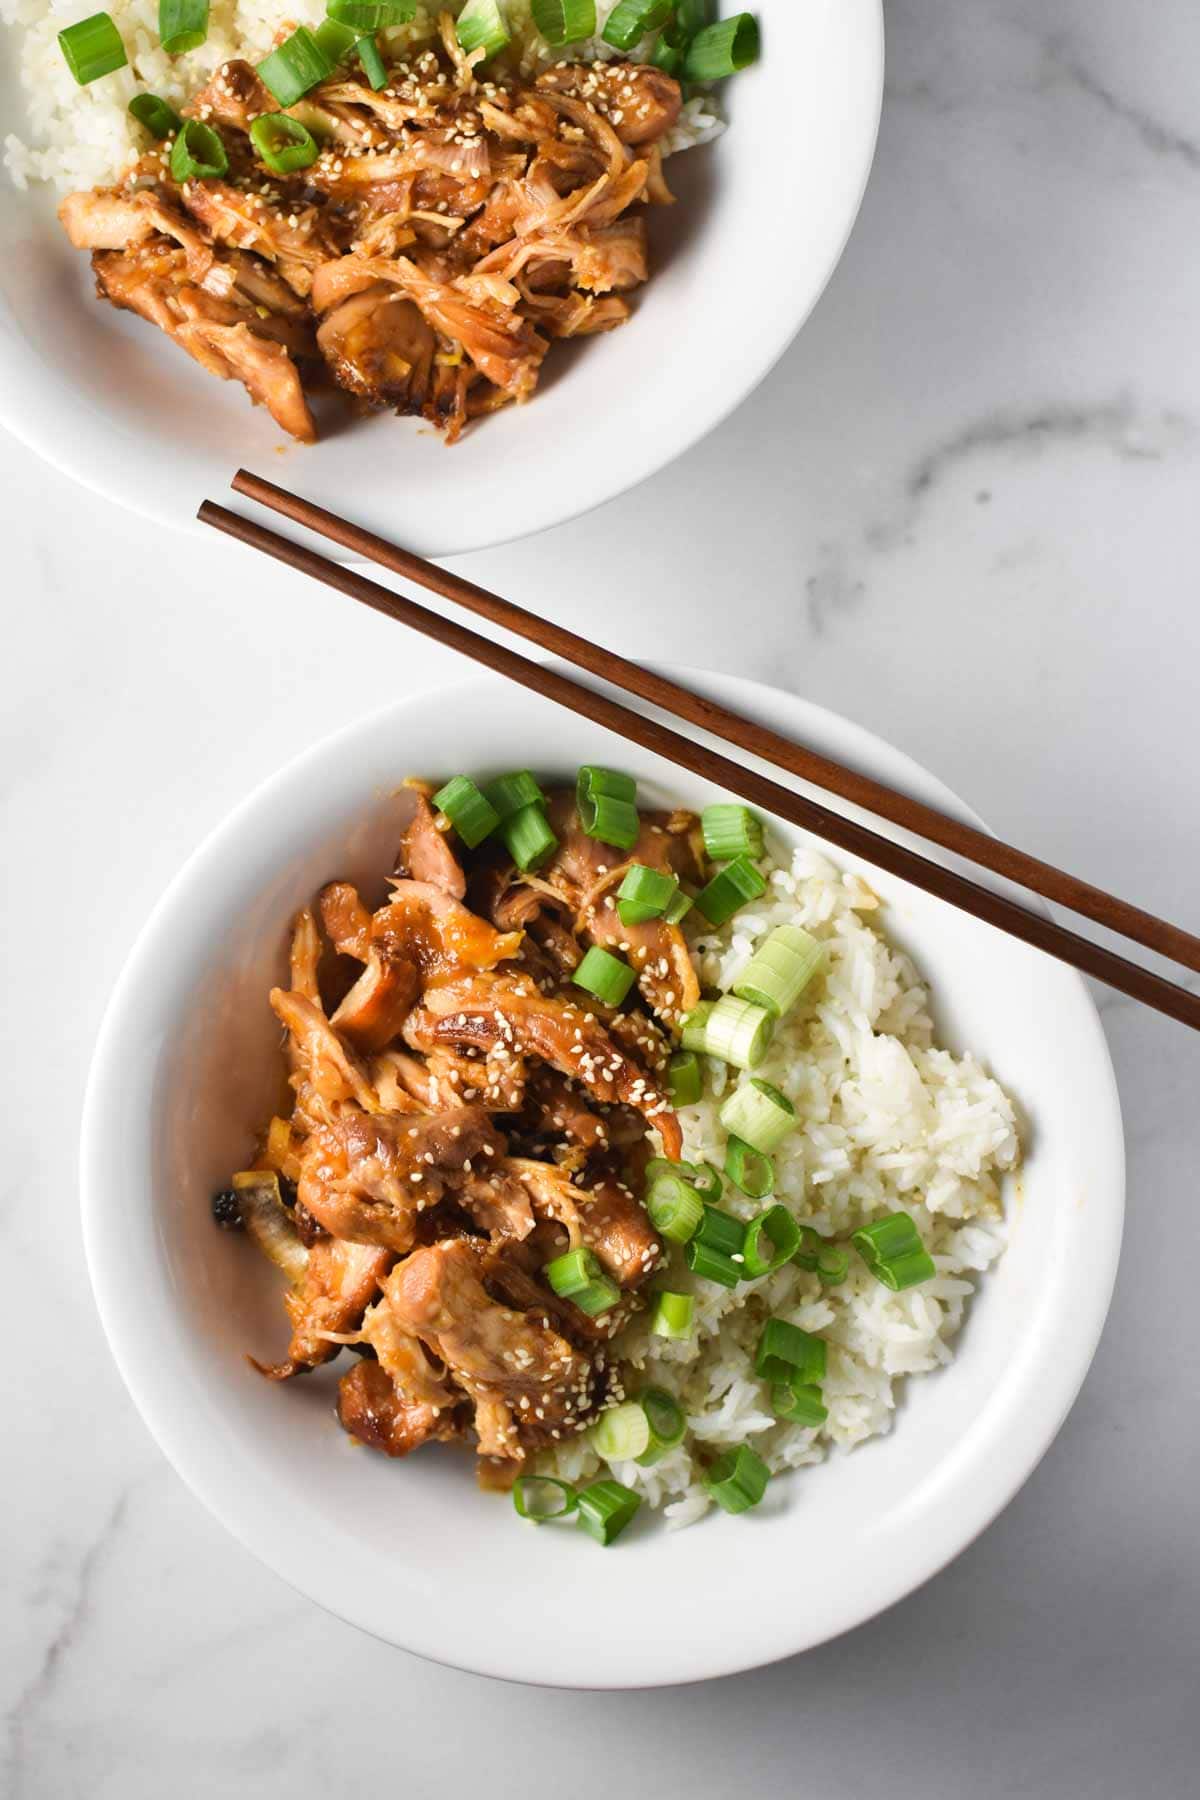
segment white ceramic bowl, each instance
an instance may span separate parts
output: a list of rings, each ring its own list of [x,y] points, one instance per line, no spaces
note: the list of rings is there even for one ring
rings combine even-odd
[[[731,127],[720,142],[668,165],[682,203],[652,219],[655,275],[638,301],[635,321],[616,333],[556,350],[534,403],[488,422],[449,451],[420,423],[383,416],[343,425],[312,449],[293,446],[235,384],[216,382],[151,327],[94,300],[88,260],[65,241],[47,191],[20,195],[0,170],[0,422],[48,461],[108,498],[165,523],[190,525],[202,497],[223,498],[232,472],[242,463],[427,555],[459,552],[542,530],[611,498],[666,465],[728,414],[766,374],[806,318],[837,262],[858,208],[873,154],[883,88],[881,0],[756,0],[763,27],[763,60],[725,85]],[[19,131],[24,112],[14,73],[15,35],[0,28],[0,117]]]
[[[521,1526],[506,1500],[476,1492],[469,1456],[437,1447],[399,1464],[352,1447],[332,1416],[334,1369],[279,1389],[249,1371],[242,1354],[278,1355],[285,1330],[274,1272],[210,1223],[209,1198],[239,1163],[278,1090],[278,1032],[264,995],[284,971],[288,919],[322,882],[341,875],[377,888],[396,846],[394,787],[406,773],[494,772],[523,764],[560,779],[585,761],[628,767],[650,797],[699,804],[715,796],[700,783],[536,696],[490,679],[405,701],[319,745],[253,794],[191,858],[147,924],[114,993],[96,1050],[82,1134],[83,1212],[88,1259],[102,1320],[126,1382],[149,1427],[184,1479],[233,1533],[301,1591],[382,1639],[459,1667],[522,1681],[591,1687],[656,1685],[712,1676],[774,1660],[840,1633],[902,1597],[958,1553],[1017,1491],[1059,1428],[1097,1346],[1117,1263],[1123,1206],[1123,1150],[1117,1097],[1100,1023],[1081,980],[1064,968],[878,872],[866,871],[887,902],[886,926],[932,982],[934,1013],[945,1042],[975,1049],[1018,1100],[1029,1154],[1011,1202],[1011,1245],[972,1308],[951,1368],[909,1384],[893,1435],[776,1482],[753,1517],[714,1516],[675,1534],[649,1515],[608,1552],[577,1531]],[[713,695],[934,804],[970,816],[939,782],[866,732],[809,704],[730,677],[689,677]]]

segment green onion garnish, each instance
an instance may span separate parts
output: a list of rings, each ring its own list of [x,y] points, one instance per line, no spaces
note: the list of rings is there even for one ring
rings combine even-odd
[[[513,1488],[514,1507],[520,1517],[538,1523],[546,1520],[565,1516],[576,1509],[577,1499],[574,1488],[568,1483],[547,1476],[528,1475],[518,1477]]]
[[[86,85],[126,65],[127,57],[123,41],[111,16],[106,12],[100,12],[67,27],[58,34],[58,42],[63,56],[77,84]]]
[[[732,984],[732,992],[769,1009],[776,1016],[781,1016],[790,1010],[824,961],[823,946],[800,927],[780,926],[769,933],[755,952],[743,972]]]
[[[692,1165],[692,1181],[705,1204],[713,1204],[721,1198],[724,1188],[722,1175],[711,1162],[705,1161],[698,1165]]]
[[[692,1238],[701,1222],[705,1206],[696,1190],[679,1174],[663,1173],[655,1176],[646,1190],[643,1203],[656,1231],[672,1242],[685,1243]]]
[[[592,945],[587,951],[572,976],[573,983],[583,988],[606,1005],[620,1006],[636,978],[635,972],[628,963],[599,946]]]
[[[651,52],[650,60],[653,65],[676,77],[682,69],[686,46],[685,42],[677,41],[676,32],[669,26],[660,33]]]
[[[228,158],[221,138],[213,128],[195,119],[189,119],[183,122],[172,146],[169,165],[172,178],[179,183],[195,179],[219,178],[228,171]]]
[[[739,804],[718,803],[705,807],[700,815],[706,853],[714,861],[725,862],[741,856],[756,858],[763,854],[764,839],[762,821],[749,809]]]
[[[453,778],[433,795],[433,805],[444,814],[468,848],[474,849],[500,825],[500,815],[472,780],[463,774]]]
[[[722,79],[752,64],[759,55],[759,28],[753,15],[741,13],[707,26],[693,37],[686,52],[683,69],[685,80],[701,83]]]
[[[351,27],[328,17],[313,29],[314,38],[333,66],[342,63],[358,43],[360,34]]]
[[[792,1259],[801,1241],[800,1229],[784,1205],[776,1204],[763,1212],[745,1228],[743,1249],[744,1265],[747,1276],[755,1279],[774,1272]]]
[[[357,41],[356,50],[358,58],[372,90],[378,91],[384,88],[388,81],[388,73],[373,35],[364,35]]]
[[[692,908],[693,900],[681,890],[676,893],[662,914],[665,923],[674,925],[678,925]]]
[[[742,1222],[730,1214],[714,1206],[706,1205],[703,1209],[702,1217],[694,1233],[695,1241],[722,1254],[733,1260],[741,1257],[745,1232]]]
[[[695,905],[713,927],[724,925],[746,902],[759,898],[766,890],[767,884],[764,878],[747,857],[739,856],[725,865],[695,897]]]
[[[625,51],[634,47],[648,33],[661,27],[672,14],[674,0],[619,0],[603,27],[602,38],[615,48]]]
[[[623,849],[631,849],[639,837],[640,825],[636,809],[636,782],[624,774],[591,765],[584,765],[579,769],[576,790],[577,809],[583,830],[588,836]]]
[[[483,785],[482,793],[498,816],[499,820],[503,821],[529,805],[545,806],[547,798],[528,769],[502,775]]]
[[[603,1412],[587,1434],[592,1447],[601,1458],[610,1463],[636,1460],[649,1447],[651,1440],[650,1425],[642,1405],[636,1401],[629,1401]]]
[[[159,0],[158,17],[158,30],[163,49],[170,55],[183,54],[200,46],[207,39],[209,20],[209,0]]]
[[[662,917],[679,892],[677,879],[641,864],[634,864],[629,870],[617,891],[617,910],[622,922],[631,925]]]
[[[698,1103],[702,1094],[702,1085],[700,1067],[695,1053],[689,1050],[682,1050],[672,1055],[668,1067],[667,1086],[673,1105],[677,1107]]]
[[[725,1171],[738,1189],[749,1198],[757,1200],[768,1196],[774,1189],[774,1168],[770,1159],[736,1137],[731,1137],[727,1143]]]
[[[636,1459],[643,1466],[651,1466],[683,1441],[686,1430],[686,1417],[672,1394],[660,1388],[652,1387],[643,1390],[638,1399],[649,1429],[649,1443]]]
[[[605,1274],[595,1254],[589,1248],[581,1247],[564,1254],[545,1265],[543,1272],[553,1291],[562,1298],[569,1300],[591,1317],[608,1311],[620,1299],[620,1290]]]
[[[541,35],[550,46],[557,47],[593,36],[596,31],[596,17],[595,0],[532,0],[531,11],[534,24]]]
[[[684,1021],[682,1039],[684,1048],[703,1052],[745,1069],[755,1067],[766,1052],[774,1029],[774,1021],[766,1010],[727,993],[715,1003],[702,1002]]]
[[[853,1233],[851,1239],[869,1269],[881,1283],[893,1291],[900,1291],[934,1277],[936,1268],[922,1241],[912,1217],[898,1210]]]
[[[484,49],[485,59],[494,56],[508,44],[510,36],[503,13],[497,0],[468,0],[456,20],[456,32],[462,48],[468,53],[480,48]]]
[[[168,103],[158,96],[150,93],[137,94],[129,103],[128,111],[155,139],[162,140],[177,132],[182,122],[180,117]]]
[[[686,1246],[684,1254],[687,1267],[695,1274],[729,1288],[736,1287],[742,1278],[742,1265],[716,1249],[693,1238]]]
[[[710,23],[712,16],[712,0],[676,0],[674,27],[684,39],[689,39]]]
[[[720,1108],[720,1122],[727,1132],[738,1137],[765,1155],[772,1153],[792,1130],[796,1122],[795,1108],[785,1095],[770,1083],[752,1077],[733,1091]]]
[[[816,1271],[822,1286],[837,1286],[846,1279],[849,1273],[850,1259],[848,1253],[839,1246],[824,1246],[818,1257]]]
[[[558,841],[540,804],[532,804],[523,807],[503,820],[499,828],[499,834],[517,868],[524,872],[536,868],[550,857],[557,847]]]
[[[770,1479],[769,1469],[757,1454],[744,1445],[716,1459],[704,1479],[704,1486],[713,1500],[727,1512],[737,1514],[750,1509],[761,1501]]]
[[[249,137],[261,161],[273,174],[286,175],[308,167],[318,159],[319,148],[312,135],[300,121],[282,113],[260,114],[250,124]]]
[[[331,19],[355,29],[356,38],[363,33],[400,25],[412,21],[416,11],[416,0],[328,0],[327,13]]]
[[[301,26],[270,54],[257,64],[257,73],[276,101],[283,107],[290,106],[333,72],[336,64],[322,47],[310,29]]]
[[[759,1339],[754,1364],[756,1374],[767,1381],[819,1386],[825,1378],[827,1356],[825,1340],[803,1330],[787,1321],[773,1317],[766,1321]]]
[[[593,1483],[578,1493],[577,1500],[579,1524],[603,1546],[612,1543],[631,1521],[641,1505],[641,1498],[630,1489],[614,1481],[602,1480]]]
[[[777,1418],[815,1428],[824,1423],[828,1416],[828,1410],[822,1401],[820,1388],[814,1385],[777,1382],[772,1385],[770,1398],[771,1408]]]
[[[694,1309],[694,1299],[693,1295],[667,1291],[656,1294],[650,1320],[650,1329],[652,1333],[674,1341],[685,1341],[691,1334]]]

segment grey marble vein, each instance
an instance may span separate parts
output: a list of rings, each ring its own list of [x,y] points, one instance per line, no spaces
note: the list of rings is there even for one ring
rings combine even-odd
[[[1069,85],[1094,102],[1108,115],[1130,129],[1152,155],[1176,159],[1191,169],[1200,170],[1200,139],[1189,136],[1156,118],[1142,107],[1123,97],[1088,67],[1074,43],[1062,37],[1052,36],[1042,39],[1046,67],[1040,85],[1045,89]]]

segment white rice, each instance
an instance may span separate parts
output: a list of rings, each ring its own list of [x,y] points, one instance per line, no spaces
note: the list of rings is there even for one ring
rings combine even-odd
[[[767,896],[693,945],[704,986],[728,988],[764,933],[783,923],[800,925],[826,945],[827,968],[781,1026],[756,1074],[778,1085],[796,1105],[800,1126],[777,1154],[775,1194],[801,1221],[838,1240],[881,1214],[901,1209],[911,1213],[936,1264],[937,1278],[896,1295],[879,1283],[853,1253],[849,1280],[829,1290],[794,1264],[761,1281],[729,1290],[689,1275],[677,1251],[656,1284],[695,1294],[696,1334],[681,1344],[652,1336],[643,1313],[616,1339],[615,1351],[632,1369],[629,1391],[650,1383],[673,1391],[688,1416],[688,1437],[658,1465],[617,1464],[610,1473],[664,1511],[671,1526],[692,1524],[709,1507],[696,1454],[749,1443],[774,1472],[818,1462],[834,1447],[846,1450],[891,1428],[899,1378],[928,1373],[947,1363],[977,1277],[999,1257],[1006,1243],[1000,1180],[1019,1160],[1017,1127],[1010,1099],[972,1056],[956,1057],[934,1045],[926,990],[908,957],[892,949],[872,921],[880,903],[866,885],[809,850],[798,850],[789,867],[773,865]],[[830,1417],[819,1430],[775,1421],[752,1363],[766,1317],[778,1316],[827,1339],[828,1369],[823,1395]],[[725,1137],[717,1116],[723,1093],[738,1075],[706,1058],[705,1096],[682,1113],[687,1158],[723,1165]],[[584,1435],[564,1444],[541,1464],[568,1481],[587,1480],[603,1468]],[[746,1219],[760,1209],[728,1184],[722,1205]]]
[[[124,41],[130,65],[81,89],[74,81],[57,44],[58,31],[95,11],[100,0],[0,0],[0,20],[20,31],[18,67],[30,122],[24,136],[11,133],[4,139],[4,161],[17,187],[45,180],[63,191],[115,182],[146,145],[126,110],[131,97],[148,89],[179,107],[228,59],[241,56],[253,62],[267,54],[279,34],[298,25],[316,26],[326,17],[326,0],[212,0],[207,41],[198,50],[169,58],[158,39],[158,0],[108,0],[107,8]],[[620,55],[597,36],[563,51],[552,51],[532,25],[529,0],[506,0],[505,11],[524,74],[567,55],[573,60],[607,59]],[[714,99],[704,95],[690,98],[663,147],[667,153],[709,140],[724,128]],[[412,23],[382,34],[396,50],[434,40],[438,11],[458,12],[466,0],[446,0],[446,5],[420,4]],[[601,29],[617,0],[597,0],[597,24]],[[630,55],[642,60],[654,40],[648,39]]]

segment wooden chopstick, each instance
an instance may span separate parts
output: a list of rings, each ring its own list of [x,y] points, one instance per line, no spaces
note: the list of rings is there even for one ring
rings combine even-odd
[[[1195,1029],[1200,1029],[1200,998],[1008,899],[752,771],[597,692],[433,612],[354,571],[206,499],[198,511],[199,520],[501,674],[719,786],[983,920]]]
[[[238,470],[231,484],[235,491],[370,560],[656,706],[964,858],[1195,971],[1200,971],[1200,937],[885,785],[825,757],[674,682],[470,582],[245,470]]]

